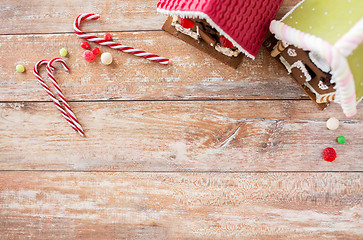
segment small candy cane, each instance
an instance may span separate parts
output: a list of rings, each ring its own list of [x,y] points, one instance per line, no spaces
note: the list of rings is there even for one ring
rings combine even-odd
[[[39,74],[39,68],[42,64],[46,64],[49,62],[45,60],[39,60],[35,65],[33,71],[33,73],[36,77],[38,81],[41,85],[45,91],[46,91],[50,98],[56,106],[61,113],[62,115],[65,119],[75,131],[76,131],[82,136],[84,136],[84,132],[79,130],[75,125],[68,115],[62,107],[58,100],[55,97]]]
[[[84,133],[84,132],[74,113],[71,109],[68,103],[65,98],[65,97],[60,88],[52,72],[54,71],[54,67],[52,64],[57,62],[61,63],[65,70],[66,72],[67,70],[68,73],[69,69],[67,65],[63,59],[59,58],[55,58],[48,62],[47,67],[48,76],[50,77],[53,84],[59,97],[63,103],[63,104],[65,108],[68,113],[68,115],[76,126],[78,130],[82,132],[83,135]]]
[[[85,33],[79,29],[80,25],[83,20],[96,20],[100,18],[100,14],[92,14],[87,13],[83,14],[80,14],[76,19],[73,25],[74,31],[78,36],[79,37],[87,40],[93,42],[95,42],[101,45],[110,47],[110,48],[118,50],[141,57],[145,58],[149,60],[157,62],[161,64],[167,65],[169,61],[169,59],[164,58],[154,54],[148,53],[147,52],[136,49],[111,41],[106,40],[103,38],[99,38],[93,35]]]

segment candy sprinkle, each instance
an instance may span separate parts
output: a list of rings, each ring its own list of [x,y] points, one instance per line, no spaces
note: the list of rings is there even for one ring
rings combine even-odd
[[[106,65],[110,65],[112,63],[113,59],[111,54],[107,52],[103,53],[101,56],[101,60],[102,64]]]
[[[335,160],[337,156],[336,152],[333,148],[329,147],[327,149],[326,147],[323,151],[322,156],[323,157],[325,161],[327,161],[331,162]]]
[[[60,48],[60,54],[62,57],[66,57],[68,53],[67,49],[66,48],[62,48],[61,50]]]
[[[107,41],[111,41],[112,39],[112,35],[109,33],[105,33],[104,35],[104,39]]]
[[[25,67],[22,65],[17,65],[16,67],[16,71],[20,73],[23,73],[25,71]]]
[[[83,53],[83,57],[86,61],[91,62],[95,59],[95,55],[91,52],[93,51],[87,50]]]
[[[88,42],[84,41],[79,45],[84,49],[88,49],[90,46]]]
[[[337,118],[333,117],[331,119],[330,117],[327,121],[326,125],[328,129],[332,130],[336,130],[339,126],[339,120]]]
[[[344,136],[341,136],[337,137],[337,142],[341,144],[342,144],[346,143],[346,138]]]
[[[94,55],[98,55],[100,52],[99,48],[97,47],[96,47],[92,49],[92,51]]]

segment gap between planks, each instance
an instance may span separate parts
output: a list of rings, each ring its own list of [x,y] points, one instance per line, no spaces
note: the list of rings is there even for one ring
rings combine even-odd
[[[0,36],[30,36],[34,35],[38,36],[47,35],[59,35],[70,34],[74,34],[74,32],[72,31],[68,31],[64,32],[55,32],[37,33],[0,33]],[[110,31],[106,31],[109,33],[125,33],[144,32],[164,32],[164,30],[160,29],[137,29],[133,30],[123,30],[125,31],[120,30],[116,31],[117,30]],[[105,33],[105,31],[87,31],[87,34],[101,34]]]
[[[363,173],[363,171],[337,171],[333,170],[317,171],[293,171],[289,170],[283,171],[189,171],[191,170],[183,171],[174,171],[176,170],[168,171],[164,171],[156,170],[152,171],[138,170],[43,170],[39,169],[39,170],[18,169],[16,170],[0,170],[0,174],[2,172],[40,172],[45,173],[49,172],[72,173],[146,173],[165,174],[169,173],[172,174],[176,173],[195,174],[211,174],[209,173],[218,174],[259,174],[282,173],[308,173],[306,174],[315,173]]]

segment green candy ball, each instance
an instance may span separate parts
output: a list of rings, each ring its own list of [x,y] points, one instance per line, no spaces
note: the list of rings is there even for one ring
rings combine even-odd
[[[20,73],[23,73],[25,71],[25,67],[22,65],[17,65],[16,67],[16,71]]]
[[[62,57],[66,57],[68,53],[67,49],[63,48],[60,50],[60,54]]]
[[[346,138],[344,136],[340,136],[337,138],[337,142],[341,144],[344,144],[346,142]]]

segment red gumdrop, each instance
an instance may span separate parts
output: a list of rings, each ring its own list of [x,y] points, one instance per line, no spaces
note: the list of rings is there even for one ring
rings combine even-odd
[[[92,49],[92,53],[95,55],[97,55],[101,52],[100,51],[98,47],[96,47]]]
[[[188,29],[193,27],[194,25],[194,24],[191,20],[184,18],[180,18],[179,21],[180,25],[185,28]]]
[[[88,49],[90,46],[88,42],[85,41],[81,43],[80,46],[84,49]]]
[[[109,33],[105,33],[104,35],[104,39],[107,41],[111,41],[112,39],[112,35]]]
[[[87,50],[83,53],[83,57],[86,61],[91,62],[95,59],[95,56],[93,52],[89,50]]]
[[[222,36],[220,38],[220,42],[222,46],[228,48],[232,48],[233,46],[232,42],[229,41],[226,37]]]
[[[329,147],[327,149],[326,147],[323,151],[322,156],[323,157],[325,161],[327,161],[331,162],[335,160],[337,156],[336,152],[333,148]]]

